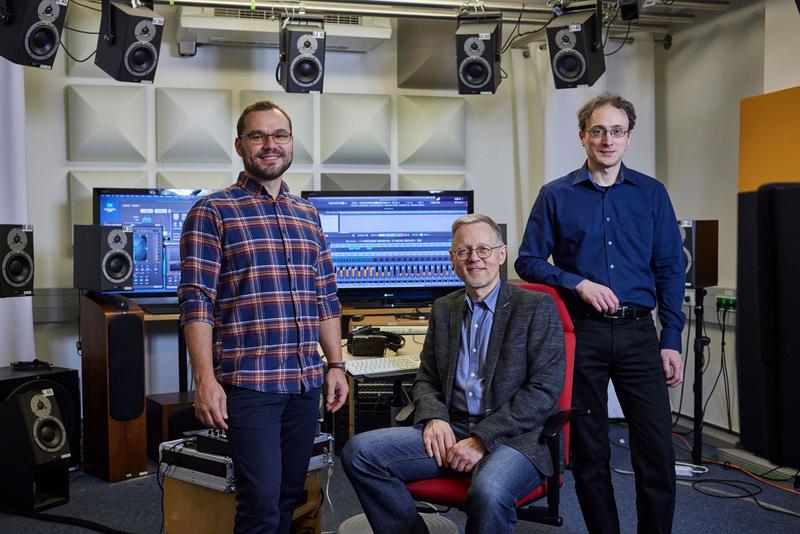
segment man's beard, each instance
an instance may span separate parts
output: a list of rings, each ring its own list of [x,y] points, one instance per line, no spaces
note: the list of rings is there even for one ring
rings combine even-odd
[[[261,151],[253,156],[248,156],[242,158],[244,168],[251,176],[261,181],[269,182],[281,177],[290,166],[293,160],[293,153],[271,151],[283,157],[281,164],[271,166],[266,168],[260,167],[257,163],[257,158],[262,157],[270,152]]]

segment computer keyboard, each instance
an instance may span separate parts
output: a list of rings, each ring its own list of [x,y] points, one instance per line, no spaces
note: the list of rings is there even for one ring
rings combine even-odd
[[[377,327],[382,331],[402,335],[425,335],[428,329],[427,325],[381,325]]]
[[[353,376],[365,376],[369,377],[386,376],[406,374],[414,374],[419,367],[420,361],[419,356],[396,356],[392,357],[385,357],[361,359],[345,362],[346,371]]]

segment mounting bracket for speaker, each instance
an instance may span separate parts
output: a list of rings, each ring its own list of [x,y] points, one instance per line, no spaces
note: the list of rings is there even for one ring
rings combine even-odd
[[[114,45],[116,39],[114,29],[114,18],[111,14],[111,0],[101,0],[101,27],[104,41],[110,46]]]

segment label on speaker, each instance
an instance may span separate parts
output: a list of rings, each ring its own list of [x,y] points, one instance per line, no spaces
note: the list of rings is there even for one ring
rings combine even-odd
[[[162,17],[153,17],[152,20],[153,25],[162,26],[164,25],[164,18]]]
[[[580,24],[570,24],[569,26],[569,30],[573,32],[578,32],[582,30],[582,25]]]
[[[491,40],[491,33],[479,33],[477,37],[481,40]]]
[[[325,32],[321,31],[316,31],[312,33],[313,37],[317,39],[324,39],[325,37]]]
[[[66,6],[68,5],[68,0],[55,0],[57,5]]]

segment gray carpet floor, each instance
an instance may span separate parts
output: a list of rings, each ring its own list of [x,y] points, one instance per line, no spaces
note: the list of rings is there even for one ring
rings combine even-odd
[[[800,518],[764,509],[752,499],[729,498],[741,494],[741,490],[728,485],[704,482],[700,489],[718,496],[705,495],[691,486],[693,482],[716,479],[754,483],[762,492],[756,497],[762,506],[779,508],[800,515],[800,496],[769,487],[735,471],[710,464],[708,474],[678,481],[674,533],[800,533]],[[45,513],[69,516],[101,523],[109,527],[131,533],[156,534],[161,530],[161,494],[155,475],[125,482],[107,483],[79,472],[71,473],[70,502]],[[612,465],[615,469],[613,480],[623,533],[636,533],[634,476],[624,473],[630,470],[629,452],[625,446],[627,434],[626,428],[614,426],[611,431]],[[342,521],[362,511],[352,488],[337,463],[330,478],[323,472],[323,486],[326,496],[322,511],[322,532],[333,532]],[[560,528],[521,523],[517,527],[516,533],[586,533],[575,494],[572,474],[567,471],[562,492],[561,509],[565,525]],[[54,534],[91,532],[82,528],[39,521],[0,513],[0,533],[8,534],[39,533]],[[463,531],[466,516],[457,510],[445,514]],[[676,447],[678,459],[688,459],[688,453]]]

